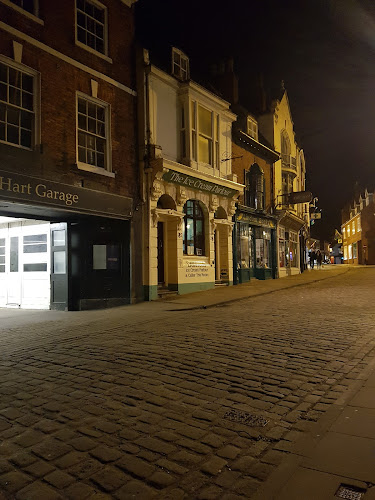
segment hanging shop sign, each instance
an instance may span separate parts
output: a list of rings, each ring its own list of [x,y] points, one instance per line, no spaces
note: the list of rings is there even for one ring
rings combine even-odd
[[[230,198],[238,194],[238,190],[206,181],[192,176],[171,170],[163,174],[163,180],[187,187],[187,188],[191,188]]]
[[[320,219],[322,218],[322,214],[319,212],[314,212],[316,213],[311,213],[310,215],[310,219],[316,219],[314,220]]]
[[[0,171],[0,199],[21,203],[59,208],[70,211],[99,215],[115,216],[122,218],[130,218],[132,210],[132,199],[125,197],[88,189],[37,178],[4,171]]]
[[[275,224],[272,220],[260,217],[254,216],[256,215],[240,213],[237,217],[237,221],[248,223],[251,225],[270,228],[272,229],[275,228]]]
[[[287,198],[289,204],[295,204],[311,202],[312,198],[312,193],[307,191],[301,191],[299,192],[295,192],[289,193],[288,197]]]

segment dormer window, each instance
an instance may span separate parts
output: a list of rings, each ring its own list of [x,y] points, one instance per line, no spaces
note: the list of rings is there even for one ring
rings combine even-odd
[[[257,123],[254,119],[249,116],[247,118],[247,135],[248,135],[256,140],[258,140],[258,127]]]
[[[173,47],[172,50],[172,74],[181,80],[185,81],[189,79],[189,60],[187,56],[181,51]]]

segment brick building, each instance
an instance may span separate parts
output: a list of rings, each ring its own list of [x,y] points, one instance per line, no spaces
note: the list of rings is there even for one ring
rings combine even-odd
[[[343,209],[342,214],[342,226],[341,226],[343,242],[342,246],[343,250],[344,263],[351,264],[360,264],[365,265],[370,264],[375,265],[375,227],[374,204],[373,193],[370,193],[366,190],[363,196],[361,194],[347,209]]]
[[[233,161],[232,170],[237,176],[238,182],[244,184],[245,188],[239,199],[235,216],[234,237],[234,283],[246,282],[252,277],[264,279],[277,277],[276,236],[277,218],[273,215],[274,207],[274,164],[279,158],[279,154],[260,141],[257,119],[240,106],[236,105],[231,107],[237,115],[237,120],[233,128],[233,140],[232,149]]]
[[[138,172],[136,161],[135,114],[136,110],[135,73],[133,65],[134,18],[132,5],[135,0],[68,0],[64,2],[0,0],[0,301],[0,306],[36,308],[79,309],[103,307],[130,302],[136,298],[141,269],[137,262],[137,243],[132,230],[136,220],[139,201]]]

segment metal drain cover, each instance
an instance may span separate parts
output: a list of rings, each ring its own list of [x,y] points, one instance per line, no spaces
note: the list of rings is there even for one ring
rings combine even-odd
[[[248,412],[233,409],[225,412],[224,418],[229,420],[247,425],[253,427],[263,427],[267,425],[269,421],[265,418],[261,416],[248,413]]]
[[[335,496],[340,498],[352,500],[361,500],[367,491],[365,489],[354,486],[347,485],[343,484],[341,484],[336,493]]]

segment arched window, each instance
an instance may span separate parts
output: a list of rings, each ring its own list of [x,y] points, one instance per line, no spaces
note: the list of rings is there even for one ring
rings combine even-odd
[[[255,162],[246,173],[246,184],[245,199],[246,205],[252,208],[260,210],[264,210],[264,175],[262,170],[260,166]]]
[[[183,210],[184,214],[183,244],[183,253],[186,255],[192,255],[203,256],[205,252],[204,216],[203,211],[198,201],[196,200],[188,200],[185,204]]]

